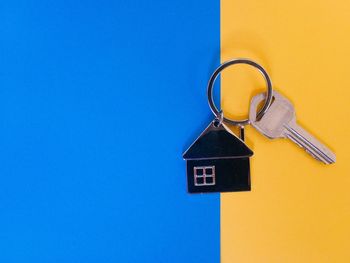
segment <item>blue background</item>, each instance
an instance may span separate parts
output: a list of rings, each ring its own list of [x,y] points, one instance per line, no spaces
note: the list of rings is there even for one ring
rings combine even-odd
[[[0,262],[218,262],[220,257],[220,238],[219,195],[190,195],[186,193],[185,163],[182,159],[182,153],[192,142],[212,117],[207,105],[205,87],[210,73],[219,62],[219,0],[148,1],[16,1],[12,0],[0,2],[1,31],[0,52],[0,159]]]

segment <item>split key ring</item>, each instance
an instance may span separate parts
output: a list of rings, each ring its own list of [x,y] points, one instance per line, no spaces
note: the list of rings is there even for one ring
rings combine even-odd
[[[267,72],[262,66],[255,62],[249,59],[243,58],[238,58],[225,62],[218,67],[211,76],[207,86],[207,90],[208,102],[211,110],[216,117],[219,122],[223,121],[229,124],[242,127],[251,123],[249,119],[238,120],[234,120],[224,117],[222,111],[217,108],[214,102],[213,97],[213,89],[215,81],[220,73],[226,68],[233,65],[240,64],[246,64],[252,66],[257,69],[263,76],[266,82],[267,88],[267,95],[263,106],[260,110],[257,115],[257,119],[261,118],[265,114],[269,108],[272,102],[273,96],[272,83],[270,78]]]

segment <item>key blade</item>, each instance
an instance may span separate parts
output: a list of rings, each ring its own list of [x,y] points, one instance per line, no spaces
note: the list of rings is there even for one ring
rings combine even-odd
[[[334,153],[314,137],[294,121],[293,121],[286,125],[285,126],[285,136],[294,142],[298,145],[303,148],[311,155],[316,159],[326,164],[330,164],[335,163],[336,157]]]

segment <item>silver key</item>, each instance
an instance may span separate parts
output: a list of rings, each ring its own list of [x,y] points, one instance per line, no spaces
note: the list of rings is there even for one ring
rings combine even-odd
[[[297,124],[294,107],[289,101],[276,91],[274,91],[274,99],[270,107],[260,120],[256,119],[258,105],[265,99],[265,93],[259,94],[252,99],[250,106],[250,111],[249,116],[251,125],[267,137],[271,139],[278,138],[288,138],[295,143],[304,149],[316,159],[326,164],[330,164],[335,162],[336,158],[335,154],[305,130]]]

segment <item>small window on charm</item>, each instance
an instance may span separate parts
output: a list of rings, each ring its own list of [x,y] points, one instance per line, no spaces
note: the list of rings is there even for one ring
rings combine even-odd
[[[195,186],[202,186],[215,185],[215,166],[200,166],[198,167],[194,167],[194,182]]]

